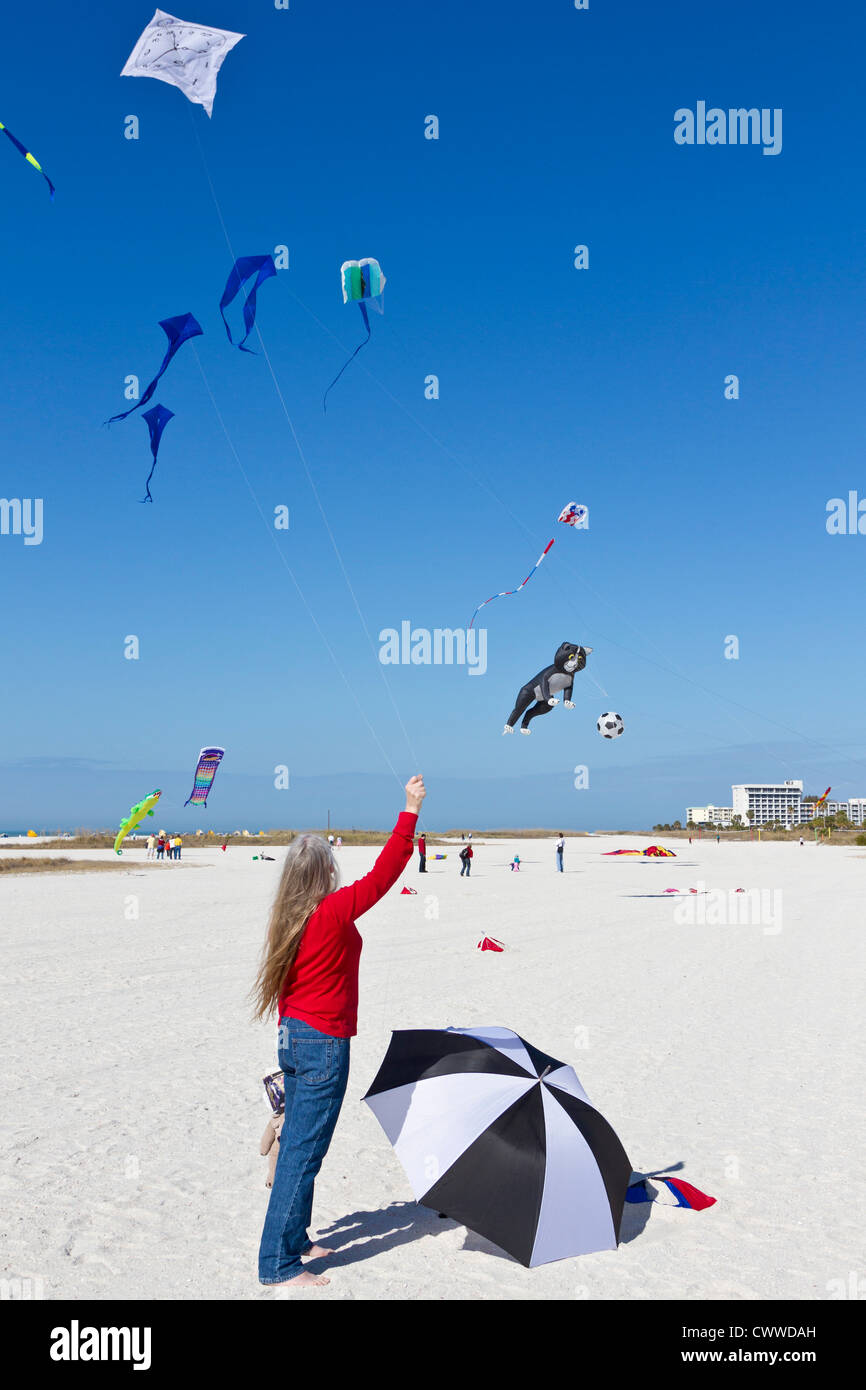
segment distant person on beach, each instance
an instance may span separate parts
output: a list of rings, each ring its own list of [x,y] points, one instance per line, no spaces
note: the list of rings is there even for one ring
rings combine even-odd
[[[459,857],[461,861],[461,867],[460,876],[471,876],[471,863],[473,856],[473,850],[471,845],[466,844],[460,852]]]
[[[564,838],[562,832],[559,832],[559,838],[556,845],[556,850],[557,868],[559,872],[564,872],[563,862],[564,850]]]
[[[262,1284],[301,1287],[327,1284],[330,1280],[303,1269],[302,1258],[321,1258],[333,1252],[312,1242],[309,1233],[315,1180],[328,1149],[341,1108],[348,1080],[350,1039],[357,1033],[358,975],[362,941],[354,919],[370,909],[395,885],[411,858],[416,823],[426,791],[419,774],[406,783],[406,806],[369,874],[349,885],[338,889],[338,869],[331,849],[320,835],[301,834],[289,846],[271,913],[261,963],[252,994],[256,1019],[265,1019],[279,1009],[278,1058],[285,1082],[285,1122],[259,1251],[259,1280]]]
[[[162,859],[164,855],[165,847],[165,837],[163,832],[161,832],[157,840],[156,851],[156,856],[157,860]]]
[[[179,861],[181,859],[182,837],[178,834],[175,839],[174,846],[174,858]]]
[[[328,843],[330,848],[333,849],[334,845],[334,835],[329,833],[328,838]]]
[[[426,873],[426,838],[423,832],[418,839],[417,845],[419,856],[419,873]]]
[[[150,859],[154,858],[155,854],[156,839],[154,835],[150,834],[147,840],[147,853],[146,857]]]
[[[336,839],[336,848],[342,848],[342,837],[338,835]]]
[[[520,872],[520,858],[516,854],[511,862],[510,867],[512,872]]]
[[[799,842],[800,846],[804,846],[804,839],[802,835],[801,835],[799,839]]]

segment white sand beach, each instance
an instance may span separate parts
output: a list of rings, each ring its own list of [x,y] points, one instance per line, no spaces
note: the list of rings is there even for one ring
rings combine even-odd
[[[861,1265],[863,1121],[859,1079],[863,1068],[862,989],[866,905],[866,854],[861,850],[774,843],[670,842],[678,858],[658,861],[603,857],[603,850],[649,844],[653,837],[568,839],[563,876],[555,872],[553,841],[476,841],[472,878],[461,880],[455,847],[421,879],[414,858],[402,881],[420,891],[402,897],[398,887],[358,924],[364,939],[359,1026],[346,1102],[316,1189],[314,1227],[336,1249],[329,1288],[280,1295],[257,1284],[255,1256],[268,1195],[259,1141],[269,1112],[260,1078],[276,1066],[275,1027],[251,1024],[246,1000],[284,850],[271,849],[275,862],[253,861],[261,844],[226,851],[186,847],[178,864],[146,862],[144,848],[127,849],[117,873],[5,876],[0,884],[3,947],[2,1276],[36,1280],[44,1298],[196,1299],[825,1299],[837,1297]],[[620,1249],[527,1270],[479,1237],[415,1204],[405,1177],[372,1113],[361,1103],[395,1028],[504,1024],[575,1068],[592,1101],[615,1127],[636,1171],[674,1172],[719,1200],[705,1212],[656,1205],[627,1207]],[[737,887],[766,890],[750,924],[729,921]],[[339,850],[344,882],[368,870],[377,849]],[[502,955],[475,950],[485,932],[506,943]],[[721,900],[688,895],[698,884],[733,895]],[[62,850],[73,858],[111,858],[111,852]],[[515,852],[522,858],[520,875],[507,868]]]

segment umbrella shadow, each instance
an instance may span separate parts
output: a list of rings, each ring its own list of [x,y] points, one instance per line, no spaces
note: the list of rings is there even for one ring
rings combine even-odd
[[[520,1262],[492,1242],[452,1218],[412,1202],[393,1202],[386,1208],[355,1212],[334,1222],[330,1226],[317,1228],[316,1240],[334,1249],[334,1255],[327,1257],[327,1270],[351,1265],[431,1235],[436,1236],[462,1225],[466,1233],[461,1250],[484,1253],[519,1266]],[[345,1237],[345,1244],[336,1244],[340,1237]]]
[[[316,1228],[316,1239],[333,1249],[334,1253],[326,1258],[328,1270],[348,1267],[426,1237],[439,1235],[463,1224],[412,1201],[396,1201],[383,1208],[356,1211],[325,1226]],[[618,1244],[631,1243],[639,1237],[649,1222],[652,1203],[637,1204],[625,1203]],[[483,1254],[522,1267],[521,1262],[491,1241],[467,1227],[461,1250]],[[634,1178],[655,1178],[676,1173],[685,1167],[682,1160],[653,1171],[635,1172]]]
[[[327,1257],[328,1270],[349,1266],[431,1235],[435,1236],[450,1228],[447,1222],[439,1218],[436,1212],[410,1201],[396,1201],[383,1208],[356,1211],[334,1221],[329,1226],[317,1228],[316,1239],[334,1250],[334,1255]]]

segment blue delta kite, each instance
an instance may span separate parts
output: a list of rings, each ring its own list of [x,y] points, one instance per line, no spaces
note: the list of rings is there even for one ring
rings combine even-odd
[[[244,325],[246,331],[238,346],[242,351],[253,352],[244,346],[255,323],[257,291],[264,281],[276,275],[276,268],[272,254],[255,256],[241,257],[236,260],[227,280],[219,306],[229,341],[233,342],[230,327],[225,314],[225,310],[246,283],[255,275],[255,280],[251,289],[245,296],[243,310]]]

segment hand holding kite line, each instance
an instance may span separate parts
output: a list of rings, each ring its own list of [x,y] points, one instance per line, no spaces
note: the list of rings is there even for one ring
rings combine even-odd
[[[424,785],[423,775],[419,774],[409,779],[405,787],[406,797],[406,811],[416,815],[420,814],[421,806],[426,796],[426,789]]]
[[[549,542],[523,582],[515,590],[502,591],[493,595],[478,606],[472,616],[469,627],[471,629],[477,616],[481,609],[496,598],[512,595],[518,593],[525,587],[552,547],[555,542],[555,536]],[[573,527],[577,529],[586,529],[586,518],[588,514],[588,510],[585,506],[572,502],[563,509],[558,518],[559,522]]]

